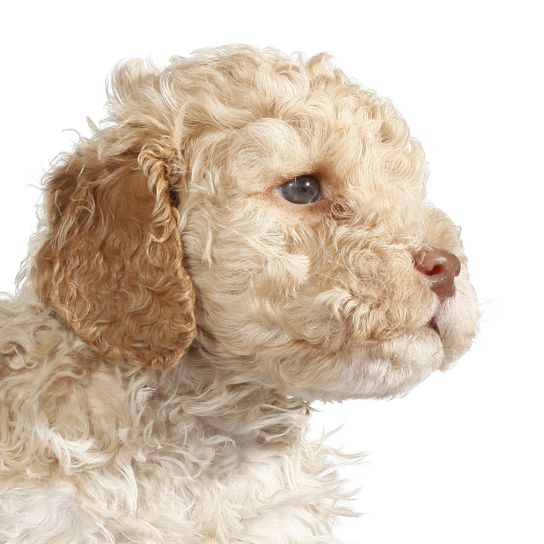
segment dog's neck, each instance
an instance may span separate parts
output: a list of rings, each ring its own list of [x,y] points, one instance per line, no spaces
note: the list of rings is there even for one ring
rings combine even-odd
[[[190,350],[175,368],[169,371],[154,374],[157,380],[156,395],[159,402],[164,402],[165,398],[177,397],[182,404],[184,413],[206,422],[206,426],[213,427],[219,433],[225,433],[234,439],[253,440],[263,444],[292,444],[294,436],[305,430],[310,409],[308,403],[295,398],[289,397],[276,390],[256,381],[245,378],[238,373],[229,369],[233,365],[225,364],[220,367],[202,355],[202,350],[196,348]]]

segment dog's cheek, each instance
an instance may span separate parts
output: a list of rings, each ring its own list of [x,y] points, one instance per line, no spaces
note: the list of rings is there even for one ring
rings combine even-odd
[[[305,342],[313,349],[312,356],[342,349],[347,346],[355,347],[386,340],[406,330],[423,326],[432,318],[433,306],[432,292],[425,288],[413,268],[409,253],[401,251],[392,255],[378,256],[357,246],[353,252],[355,256],[351,258],[348,251],[344,251],[341,258],[335,253],[326,258],[322,255],[310,264],[304,255],[288,255],[281,259],[268,261],[258,290],[255,295],[259,309],[255,321],[271,328],[279,328],[294,340]]]
[[[264,262],[262,270],[259,275],[255,279],[255,295],[263,299],[276,300],[280,300],[284,301],[287,297],[296,295],[297,291],[301,289],[309,280],[310,268],[310,260],[308,256],[303,254],[292,254],[274,251],[274,254],[263,255]]]
[[[332,260],[329,265],[323,267],[322,276],[333,278],[334,282],[329,285],[308,302],[308,315],[319,315],[324,312],[328,314],[328,320],[344,323],[345,341],[353,345],[360,345],[370,342],[383,341],[404,331],[422,326],[430,319],[433,306],[432,293],[423,284],[413,267],[409,251],[405,250],[386,251],[385,247],[383,251],[371,250],[359,250],[354,252],[357,256],[350,259],[346,256],[347,266]]]
[[[200,331],[207,332],[209,339],[220,343],[225,354],[243,357],[252,357],[255,352],[265,349],[268,345],[277,346],[286,340],[281,324],[287,300],[309,279],[309,258],[301,253],[289,253],[286,247],[282,229],[264,221],[233,203],[226,209],[215,208],[208,201],[194,209],[183,231],[183,241],[189,270],[197,296],[195,313]]]

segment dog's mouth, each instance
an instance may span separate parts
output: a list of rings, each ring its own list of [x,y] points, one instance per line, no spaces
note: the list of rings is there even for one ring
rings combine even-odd
[[[438,324],[436,320],[436,317],[434,317],[428,322],[427,327],[428,327],[433,330],[437,333],[439,337],[441,337],[440,328],[439,330]]]

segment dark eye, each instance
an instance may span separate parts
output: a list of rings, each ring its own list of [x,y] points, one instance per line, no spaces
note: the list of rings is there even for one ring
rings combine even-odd
[[[319,199],[321,193],[319,181],[314,175],[304,175],[295,178],[280,186],[281,196],[290,202],[297,204],[305,204],[312,203]]]

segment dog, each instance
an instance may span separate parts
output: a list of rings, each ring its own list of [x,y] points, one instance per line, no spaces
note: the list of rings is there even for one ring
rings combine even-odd
[[[423,151],[392,104],[347,78],[324,53],[307,59],[238,44],[174,57],[163,71],[147,61],[129,60],[115,67],[108,89],[108,118],[76,143],[73,150],[58,157],[45,177],[39,226],[19,275],[17,293],[0,300],[0,542],[14,544],[242,544],[333,543],[334,518],[350,513],[344,502],[347,494],[335,470],[342,456],[323,442],[313,443],[306,436],[311,401],[403,396],[435,370],[445,370],[468,349],[477,329],[478,309],[457,227],[445,214],[425,201],[426,169]]]

